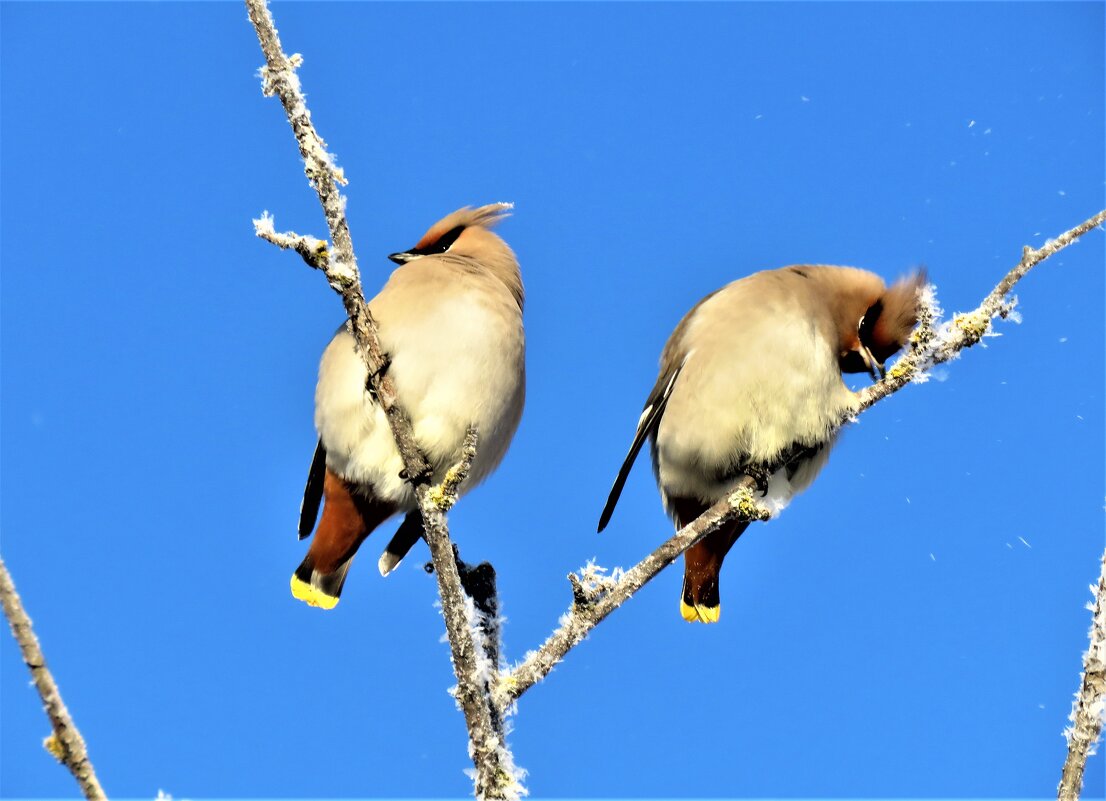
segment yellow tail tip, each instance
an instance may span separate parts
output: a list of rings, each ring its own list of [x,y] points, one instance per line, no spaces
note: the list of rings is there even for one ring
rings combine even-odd
[[[720,618],[720,606],[709,607],[701,605],[697,605],[693,606],[688,604],[681,599],[680,608],[681,615],[685,621],[691,622],[714,623],[718,622]]]
[[[293,575],[291,579],[291,591],[293,596],[311,606],[328,610],[334,608],[337,604],[339,599],[324,593],[319,589]]]

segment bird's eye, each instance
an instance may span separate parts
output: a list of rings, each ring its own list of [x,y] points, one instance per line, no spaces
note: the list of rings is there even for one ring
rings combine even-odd
[[[454,244],[460,235],[465,230],[465,226],[457,226],[444,234],[435,242],[423,249],[426,255],[433,254],[444,253]]]
[[[861,342],[867,345],[871,344],[873,332],[883,310],[883,303],[882,299],[878,299],[875,303],[871,305],[860,320],[858,327],[858,334]]]

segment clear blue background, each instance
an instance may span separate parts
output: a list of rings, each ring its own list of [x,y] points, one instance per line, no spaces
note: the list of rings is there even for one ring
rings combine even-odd
[[[280,230],[327,235],[279,102],[260,96],[258,45],[241,4],[2,4],[2,549],[107,790],[115,796],[465,796],[465,727],[446,691],[453,680],[423,548],[387,581],[373,567],[387,534],[371,538],[333,614],[294,603],[286,584],[304,549],[293,529],[313,444],[312,400],[317,357],[342,315],[322,276],[254,237],[250,219],[270,209]],[[514,200],[517,214],[500,229],[520,255],[528,291],[529,403],[514,445],[501,470],[450,515],[465,556],[498,567],[512,661],[548,635],[571,598],[565,575],[594,555],[605,566],[632,564],[670,533],[646,464],[637,466],[609,531],[597,537],[594,526],[673,324],[705,293],[757,269],[810,261],[859,265],[892,277],[926,263],[947,310],[972,308],[1021,254],[1104,207],[1103,4],[285,4],[274,7],[287,51],[305,53],[302,77],[317,124],[348,173],[349,220],[368,291],[388,277],[387,253],[411,246],[434,220],[461,205]],[[1090,620],[1084,606],[1103,546],[1103,240],[1096,231],[1034,272],[1018,289],[1025,320],[941,372],[945,380],[906,389],[846,432],[825,473],[778,521],[751,529],[726,562],[721,624],[686,625],[677,612],[680,569],[666,571],[522,700],[512,743],[536,796],[1052,796],[1059,777],[1066,723]],[[71,779],[39,746],[49,729],[10,637],[0,637],[3,716],[0,791],[5,796],[73,795]],[[1090,764],[1086,797],[1103,797],[1103,757]]]

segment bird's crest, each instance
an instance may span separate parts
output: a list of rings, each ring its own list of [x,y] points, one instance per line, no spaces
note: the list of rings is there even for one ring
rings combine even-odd
[[[492,228],[508,215],[513,207],[512,203],[500,202],[477,207],[466,206],[453,212],[432,225],[415,246],[415,250],[420,250],[428,248],[453,229],[479,226],[488,229]]]

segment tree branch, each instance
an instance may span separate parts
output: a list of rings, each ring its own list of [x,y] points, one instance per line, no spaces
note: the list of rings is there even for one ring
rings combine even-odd
[[[598,593],[586,591],[575,576],[569,577],[574,589],[574,604],[559,626],[538,650],[528,654],[522,663],[501,676],[496,704],[503,712],[532,686],[546,677],[570,650],[582,641],[592,629],[695,543],[730,522],[737,520],[768,520],[769,513],[757,505],[752,491],[756,484],[752,478],[745,477],[728,497],[718,502],[691,523],[679,531],[618,579],[610,579]]]
[[[975,310],[957,315],[939,329],[935,328],[939,312],[930,292],[923,292],[923,312],[919,326],[911,338],[911,349],[889,370],[885,379],[859,392],[858,414],[912,381],[924,381],[925,369],[955,359],[963,349],[973,346],[991,331],[993,318],[1010,316],[1017,299],[1006,299],[1009,292],[1033,267],[1076,241],[1086,233],[1106,222],[1106,209],[1036,249],[1025,246],[1019,263],[1004,277]]]
[[[26,613],[4,561],[0,558],[0,602],[22,654],[23,660],[30,671],[33,682],[40,696],[53,730],[52,734],[44,740],[43,746],[72,773],[85,797],[91,801],[106,801],[106,796],[98,780],[84,741],[68,712],[54,679],[48,668],[30,619]]]
[[[278,95],[295,135],[309,181],[316,190],[328,224],[334,250],[324,262],[308,263],[323,270],[331,287],[341,295],[348,317],[350,330],[368,368],[373,395],[386,414],[408,478],[414,488],[435,567],[458,686],[457,699],[465,716],[476,773],[475,786],[477,798],[509,798],[525,791],[517,781],[510,755],[492,723],[494,713],[481,681],[474,638],[442,507],[431,496],[431,467],[418,448],[409,418],[398,402],[393,382],[383,373],[388,361],[380,346],[377,326],[365,301],[344,209],[346,203],[336,186],[346,180],[314,128],[295,70],[302,62],[300,55],[285,56],[266,0],[245,0],[249,17],[257,33],[267,64],[261,70],[264,94]]]
[[[1082,790],[1084,769],[1087,758],[1094,754],[1096,744],[1101,734],[1106,708],[1106,552],[1101,559],[1100,575],[1097,587],[1092,584],[1090,588],[1094,599],[1087,607],[1093,611],[1092,623],[1089,635],[1090,645],[1084,656],[1080,690],[1076,694],[1069,720],[1072,724],[1064,733],[1068,742],[1068,749],[1058,790],[1058,801],[1078,801]]]
[[[328,267],[329,257],[329,252],[326,241],[317,239],[312,236],[299,235],[292,232],[279,233],[275,231],[273,217],[267,212],[263,212],[262,218],[253,220],[256,236],[278,246],[282,249],[288,249],[296,251],[310,267],[321,270],[325,273]]]
[[[596,602],[590,602],[578,578],[572,576],[574,604],[559,626],[537,651],[529,653],[522,663],[502,676],[496,704],[503,712],[532,686],[543,679],[566,654],[586,637],[587,633],[688,548],[728,521],[767,519],[767,513],[757,507],[749,490],[754,482],[747,478],[734,494],[720,501],[618,579],[607,581],[607,587]],[[929,287],[922,291],[919,325],[911,337],[911,348],[891,369],[884,379],[858,393],[858,404],[855,414],[841,421],[841,426],[912,381],[925,381],[925,369],[956,357],[960,351],[975,344],[989,332],[993,317],[1008,317],[1015,302],[1006,298],[1010,290],[1035,265],[1076,241],[1081,236],[1106,222],[1106,209],[1036,250],[1025,246],[1021,260],[998,284],[974,311],[959,315],[938,329],[940,311]]]

